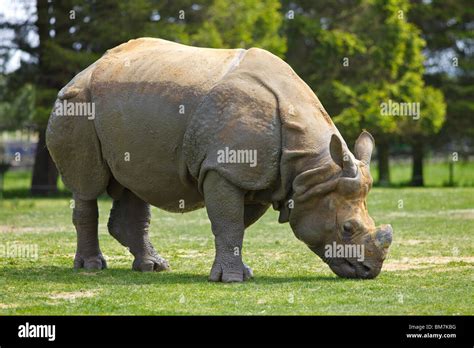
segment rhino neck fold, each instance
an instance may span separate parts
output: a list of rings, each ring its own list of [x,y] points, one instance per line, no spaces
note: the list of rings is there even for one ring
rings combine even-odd
[[[286,205],[293,195],[293,187],[292,187],[294,179],[300,174],[311,169],[318,168],[327,167],[328,172],[333,172],[332,178],[342,171],[334,168],[336,167],[332,164],[332,160],[327,150],[319,152],[313,149],[307,149],[305,150],[282,150],[282,153],[280,167],[280,180],[278,188],[273,192],[272,199],[274,210],[280,210],[285,205]]]
[[[330,124],[318,111],[313,109],[315,117],[300,117],[294,116],[290,119],[281,118],[282,122],[282,128],[281,132],[282,142],[280,164],[280,180],[278,188],[274,193],[272,197],[274,207],[282,207],[292,197],[293,193],[292,185],[295,178],[300,174],[311,169],[325,167],[334,167],[329,151],[329,144],[332,133],[340,134],[331,121]],[[333,169],[335,175],[337,170]]]
[[[293,180],[300,174],[310,169],[318,168],[328,166],[333,163],[329,151],[329,145],[332,134],[340,134],[315,95],[313,94],[297,104],[286,98],[278,97],[281,126],[281,147],[280,170],[280,179],[279,188],[275,193],[273,197],[275,201],[280,201],[291,199]]]

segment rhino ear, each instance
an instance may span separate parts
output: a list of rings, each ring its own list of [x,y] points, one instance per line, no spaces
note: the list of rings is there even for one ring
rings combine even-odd
[[[343,172],[343,176],[348,177],[354,177],[357,173],[357,169],[355,165],[351,156],[349,153],[344,152],[342,143],[339,137],[334,133],[331,138],[330,145],[330,154],[332,159],[338,166],[342,168]]]
[[[343,153],[342,144],[340,139],[336,134],[332,134],[332,135],[330,143],[330,153],[331,157],[336,164],[340,167],[342,168],[343,166]]]
[[[370,166],[370,162],[372,153],[375,143],[374,139],[370,133],[364,130],[360,135],[356,141],[355,146],[355,151],[354,153],[356,158],[361,161],[368,166]]]

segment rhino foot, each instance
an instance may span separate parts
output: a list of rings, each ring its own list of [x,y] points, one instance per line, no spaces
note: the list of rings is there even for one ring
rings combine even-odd
[[[253,278],[253,272],[250,267],[243,263],[234,266],[229,266],[217,261],[215,261],[212,267],[210,274],[209,280],[214,282],[218,282],[220,281],[225,283],[238,282],[242,282]]]
[[[159,256],[147,256],[143,258],[135,258],[134,263],[133,261],[132,269],[136,271],[146,272],[150,272],[154,271],[158,272],[163,271],[169,271],[170,267],[167,260]]]
[[[106,269],[107,267],[106,261],[102,254],[96,255],[97,256],[84,257],[77,253],[74,259],[74,269],[83,269],[81,268],[88,270],[97,270]]]

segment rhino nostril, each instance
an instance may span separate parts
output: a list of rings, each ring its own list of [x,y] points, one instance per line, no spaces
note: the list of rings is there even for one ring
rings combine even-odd
[[[369,266],[363,263],[362,264],[363,270],[368,273],[372,271],[372,267]]]

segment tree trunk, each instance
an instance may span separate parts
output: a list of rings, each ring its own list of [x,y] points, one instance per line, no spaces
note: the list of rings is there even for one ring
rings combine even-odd
[[[58,172],[46,147],[45,134],[46,124],[39,124],[39,139],[36,151],[32,178],[31,191],[31,195],[49,195],[57,192],[57,184]],[[38,50],[39,71],[37,84],[39,89],[48,87],[48,72],[46,70],[44,58],[45,43],[49,37],[49,28],[48,1],[37,1],[37,8],[38,17],[37,24],[40,43]],[[38,108],[45,105],[52,105],[52,101],[46,101],[37,97],[36,104]]]
[[[31,188],[31,194],[37,196],[43,196],[57,193],[57,186],[58,172],[46,146],[45,135],[45,129],[41,129],[39,132],[39,140],[37,146],[34,165]]]
[[[378,171],[379,177],[378,184],[381,186],[390,186],[390,180],[389,157],[389,146],[384,143],[378,143],[377,146]]]
[[[412,145],[412,173],[411,186],[424,186],[423,171],[423,166],[424,148],[422,142],[417,142]]]

